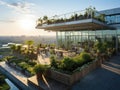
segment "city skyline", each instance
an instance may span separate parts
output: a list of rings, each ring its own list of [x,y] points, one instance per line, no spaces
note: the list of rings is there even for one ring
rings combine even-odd
[[[109,1],[100,0],[102,1],[94,0],[73,0],[75,1],[71,0],[72,1],[66,0],[67,1],[62,0],[58,1],[54,0],[41,0],[37,1],[33,0],[0,0],[0,11],[2,12],[0,16],[0,36],[12,36],[20,35],[18,36],[25,35],[33,35],[31,36],[38,35],[54,35],[56,34],[51,32],[47,32],[43,30],[35,29],[36,23],[36,21],[38,18],[43,16],[46,15],[49,17],[56,15],[63,14],[69,12],[77,11],[79,10],[83,10],[88,7],[91,6],[95,7],[97,11],[108,9],[120,7],[119,6],[120,1],[118,0],[111,0],[108,2]]]

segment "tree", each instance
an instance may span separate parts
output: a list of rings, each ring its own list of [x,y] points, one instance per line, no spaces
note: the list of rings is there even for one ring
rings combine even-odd
[[[33,71],[35,74],[36,72],[37,79],[41,79],[42,81],[42,75],[44,75],[46,70],[48,69],[46,65],[38,64],[34,66]]]
[[[95,15],[94,15],[96,10],[94,6],[92,9],[91,5],[90,7],[86,8],[85,15],[85,17],[89,18],[93,18]]]
[[[43,21],[40,17],[38,20],[39,25],[40,24],[44,23],[43,22]]]
[[[14,53],[16,50],[16,45],[11,45],[11,48]]]
[[[35,42],[31,40],[27,40],[29,41],[26,41],[27,46],[28,44],[28,49],[32,48],[31,47],[34,43]]]
[[[20,53],[21,51],[22,46],[21,45],[17,45],[19,46],[16,46],[16,52]]]
[[[48,17],[46,16],[44,16],[43,19],[46,23],[48,19]]]

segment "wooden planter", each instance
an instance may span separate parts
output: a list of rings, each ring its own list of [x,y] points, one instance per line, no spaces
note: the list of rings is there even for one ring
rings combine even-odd
[[[53,79],[62,83],[70,86],[78,81],[83,77],[88,74],[88,73],[101,66],[101,61],[99,60],[98,60],[94,61],[94,62],[90,64],[85,66],[85,67],[81,69],[81,71],[76,72],[71,75],[65,74],[54,70],[50,70],[50,73],[49,71],[50,74],[46,74],[47,76]]]

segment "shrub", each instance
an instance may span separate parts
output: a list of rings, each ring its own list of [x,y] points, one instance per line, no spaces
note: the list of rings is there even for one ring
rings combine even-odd
[[[90,54],[85,52],[81,52],[80,56],[81,62],[83,59],[84,63],[85,63],[89,62],[91,59],[91,58]]]
[[[30,66],[25,62],[22,62],[18,64],[22,69],[26,69]]]
[[[36,65],[36,62],[28,62],[29,65],[34,66]]]
[[[83,65],[84,64],[85,64],[91,60],[91,58],[90,54],[85,52],[81,52],[80,55],[78,55],[73,58],[76,63],[78,66],[79,67]]]
[[[55,50],[54,49],[50,49],[50,54],[55,54]]]
[[[57,63],[54,56],[52,56],[50,57],[51,67],[58,68]]]
[[[35,74],[40,73],[44,73],[47,69],[46,65],[39,64],[35,65],[35,67],[33,68],[33,72],[37,73]]]
[[[76,67],[75,69],[76,65],[75,61],[71,58],[65,57],[63,60],[63,69],[69,71],[74,71],[72,70],[76,69]]]
[[[84,59],[81,59],[80,55],[78,55],[73,58],[76,63],[76,64],[78,67],[83,65],[84,63]]]

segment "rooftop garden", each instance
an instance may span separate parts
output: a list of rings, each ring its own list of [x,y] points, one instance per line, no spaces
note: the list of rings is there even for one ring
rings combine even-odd
[[[93,18],[102,22],[105,22],[105,15],[96,11],[97,10],[93,7],[89,7],[89,8],[84,9],[86,10],[74,12],[60,15],[56,15],[50,18],[47,17],[49,16],[43,16],[43,18],[39,18],[37,22],[37,25],[40,26],[44,25],[45,24],[49,25],[50,24],[62,23],[67,22],[79,20],[88,19]]]
[[[88,64],[93,61],[94,61],[91,56],[90,53],[84,52],[79,53],[81,54],[74,56],[76,57],[69,58],[71,57],[65,57],[61,60],[57,60],[54,56],[51,56],[51,69],[55,70],[68,74],[72,74],[78,70],[83,66]]]
[[[2,59],[5,60],[8,65],[15,69],[16,69],[27,76],[30,77],[34,75],[38,75],[38,79],[41,79],[42,75],[48,76],[48,77],[52,75],[53,79],[55,77],[54,74],[56,75],[55,73],[50,74],[49,71],[50,70],[53,72],[58,72],[62,74],[60,75],[66,75],[69,77],[73,77],[76,73],[82,73],[83,76],[87,74],[87,73],[96,68],[100,65],[99,61],[103,62],[102,61],[106,60],[112,56],[115,52],[115,42],[105,40],[103,43],[103,41],[99,39],[95,42],[91,41],[85,41],[78,44],[82,44],[80,45],[73,46],[69,49],[66,49],[62,47],[57,47],[53,44],[49,45],[41,44],[40,43],[37,47],[33,45],[33,41],[27,41],[28,47],[26,48],[19,46],[12,45],[11,48],[12,53],[11,56],[7,56]],[[44,64],[46,65],[44,65],[39,62],[38,63],[37,56],[40,55],[42,56],[44,54],[43,59],[47,58],[50,58],[50,65]],[[61,76],[62,79],[63,76]],[[78,78],[80,77],[78,76],[77,76]],[[67,84],[69,83],[67,82],[66,82]],[[85,72],[86,74],[84,74]],[[81,74],[77,74],[79,75]],[[65,80],[67,80],[66,78]],[[46,74],[47,73],[49,74]]]
[[[46,45],[48,44],[42,44],[36,45],[35,46],[34,41],[30,40],[27,41],[26,40],[24,44],[16,45],[15,44],[11,45],[9,49],[10,49],[10,52],[8,53],[11,53],[1,58],[0,61],[5,61],[6,63],[7,64],[11,67],[15,69],[29,77],[35,75],[35,74],[34,70],[33,70],[36,65],[39,64],[37,57],[39,53],[40,49],[41,50],[45,53],[44,51],[49,48],[50,53],[53,53],[53,49],[55,48],[55,44],[50,44]],[[5,53],[1,52],[1,56],[2,55]],[[6,52],[9,50],[4,50],[4,52]]]

